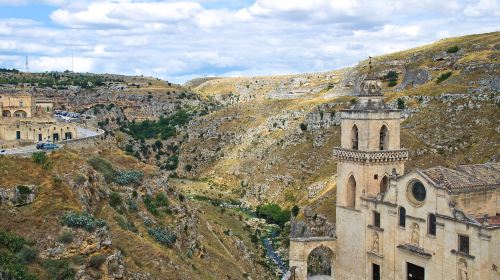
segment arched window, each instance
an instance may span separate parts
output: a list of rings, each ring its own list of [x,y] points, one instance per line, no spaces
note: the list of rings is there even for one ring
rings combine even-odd
[[[399,210],[399,226],[404,228],[406,225],[406,209],[404,207],[400,207]]]
[[[357,150],[358,150],[358,129],[356,125],[355,124],[352,128],[351,135],[352,145],[352,149]]]
[[[389,187],[389,181],[387,176],[384,176],[381,181],[380,184],[380,193],[386,193]]]
[[[383,125],[380,130],[380,136],[379,149],[382,150],[387,150],[388,148],[388,138],[389,134],[388,129],[386,125]]]
[[[346,206],[354,208],[355,207],[356,197],[356,182],[353,176],[351,175],[348,181],[347,188],[347,193]]]
[[[435,214],[430,213],[428,217],[428,234],[431,235],[435,236],[436,234],[436,218]]]

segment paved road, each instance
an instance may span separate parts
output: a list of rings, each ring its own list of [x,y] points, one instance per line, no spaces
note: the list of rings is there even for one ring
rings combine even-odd
[[[36,144],[32,144],[34,145],[30,145],[16,148],[9,149],[7,149],[2,154],[0,151],[0,155],[4,155],[25,154],[30,154],[41,150],[36,149]],[[79,139],[82,138],[86,138],[98,135],[99,134],[97,130],[95,129],[90,129],[82,127],[77,127],[77,134]],[[66,144],[58,143],[59,147],[62,147]],[[70,142],[69,145],[71,144]]]

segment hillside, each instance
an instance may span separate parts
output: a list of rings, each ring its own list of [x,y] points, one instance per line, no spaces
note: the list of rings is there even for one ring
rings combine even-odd
[[[336,164],[331,152],[340,142],[340,111],[356,102],[356,92],[368,70],[367,59],[354,67],[321,73],[262,77],[202,78],[178,85],[150,77],[131,77],[109,74],[57,73],[24,73],[0,69],[0,91],[10,93],[31,92],[37,97],[47,97],[56,100],[56,108],[81,112],[89,117],[86,123],[106,129],[105,139],[97,145],[80,150],[63,149],[46,156],[38,154],[31,158],[0,157],[0,267],[6,267],[22,279],[66,279],[176,279],[275,279],[278,269],[266,255],[265,240],[270,240],[286,263],[287,239],[300,233],[328,235],[334,233]],[[382,78],[386,102],[403,111],[402,146],[411,150],[406,171],[437,165],[450,166],[500,160],[500,32],[446,39],[418,48],[372,58],[374,74]]]
[[[244,196],[245,200],[258,204],[267,201],[276,201],[290,207],[295,204],[306,205],[309,197],[313,198],[333,187],[336,167],[331,155],[333,147],[339,144],[339,111],[349,106],[367,69],[367,60],[352,68],[329,72],[284,76],[210,79],[192,89],[202,96],[217,100],[227,107],[191,122],[188,128],[189,138],[183,143],[180,160],[181,165],[189,162],[193,168],[191,172],[179,171],[182,175],[212,180]],[[437,165],[452,166],[458,164],[479,163],[499,160],[500,126],[500,79],[500,32],[445,39],[432,44],[405,51],[373,58],[374,73],[384,81],[383,88],[387,102],[403,109],[402,145],[410,150],[411,159],[407,165],[408,169]]]
[[[2,179],[0,213],[0,263],[7,275],[24,275],[20,279],[27,279],[34,274],[39,279],[116,279],[243,279],[248,276],[254,279],[269,279],[267,266],[261,256],[261,250],[251,239],[254,230],[244,225],[250,219],[231,209],[223,212],[208,202],[188,199],[167,181],[157,168],[144,164],[114,148],[109,149],[109,143],[83,154],[70,150],[55,152],[47,157],[19,158],[0,157],[0,175]],[[13,240],[20,244],[19,248],[11,246]]]

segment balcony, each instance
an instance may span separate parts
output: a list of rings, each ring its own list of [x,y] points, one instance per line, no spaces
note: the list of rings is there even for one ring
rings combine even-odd
[[[398,150],[391,150],[369,151],[363,151],[348,149],[338,148],[334,148],[333,154],[336,159],[340,161],[351,161],[372,163],[383,162],[400,161],[404,161],[408,160],[409,154],[408,150],[404,149]]]

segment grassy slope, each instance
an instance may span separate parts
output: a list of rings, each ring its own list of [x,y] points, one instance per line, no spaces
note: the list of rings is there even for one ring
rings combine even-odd
[[[129,272],[149,272],[154,279],[223,279],[227,277],[234,279],[244,279],[243,274],[247,273],[255,279],[267,279],[265,268],[259,265],[252,265],[253,260],[238,261],[241,257],[241,252],[236,248],[233,237],[223,236],[222,231],[230,227],[255,255],[260,256],[250,241],[250,233],[243,231],[243,224],[236,215],[221,215],[212,205],[195,202],[184,202],[190,207],[198,208],[199,222],[197,229],[202,238],[206,258],[193,257],[188,258],[182,244],[181,249],[162,246],[149,236],[139,215],[127,211],[123,215],[138,228],[139,232],[135,233],[121,228],[115,220],[120,214],[114,209],[110,207],[101,186],[102,182],[98,182],[89,191],[98,193],[101,198],[96,201],[94,215],[105,220],[109,227],[113,244],[112,248],[117,248],[123,251],[125,264]],[[40,186],[36,199],[32,204],[15,208],[5,205],[0,205],[0,228],[6,229],[35,242],[40,250],[50,246],[61,233],[60,217],[66,210],[81,211],[83,206],[70,182],[78,174],[85,174],[91,169],[87,164],[86,160],[98,151],[94,151],[83,155],[67,150],[51,154],[50,159],[54,166],[48,171],[35,164],[28,158],[14,158],[0,157],[0,175],[3,179],[1,187],[14,187],[20,184],[32,184]],[[116,168],[142,170],[147,178],[157,176],[156,168],[139,162],[116,149],[104,149],[99,152],[100,156],[112,163]],[[39,260],[30,266],[30,270],[41,279],[47,279],[48,277]],[[206,220],[213,221],[213,230],[221,237],[218,241],[205,225]],[[174,223],[180,217],[167,215],[161,218],[165,224]],[[169,200],[172,206],[183,204],[175,197],[170,196]],[[230,250],[234,258],[229,257],[221,247],[220,241]],[[61,178],[60,183],[54,180],[55,176]],[[141,204],[140,211],[148,212]],[[102,251],[103,255],[110,251]],[[77,249],[75,256],[80,254]],[[143,191],[145,186],[138,189]],[[172,265],[178,268],[173,269]]]

